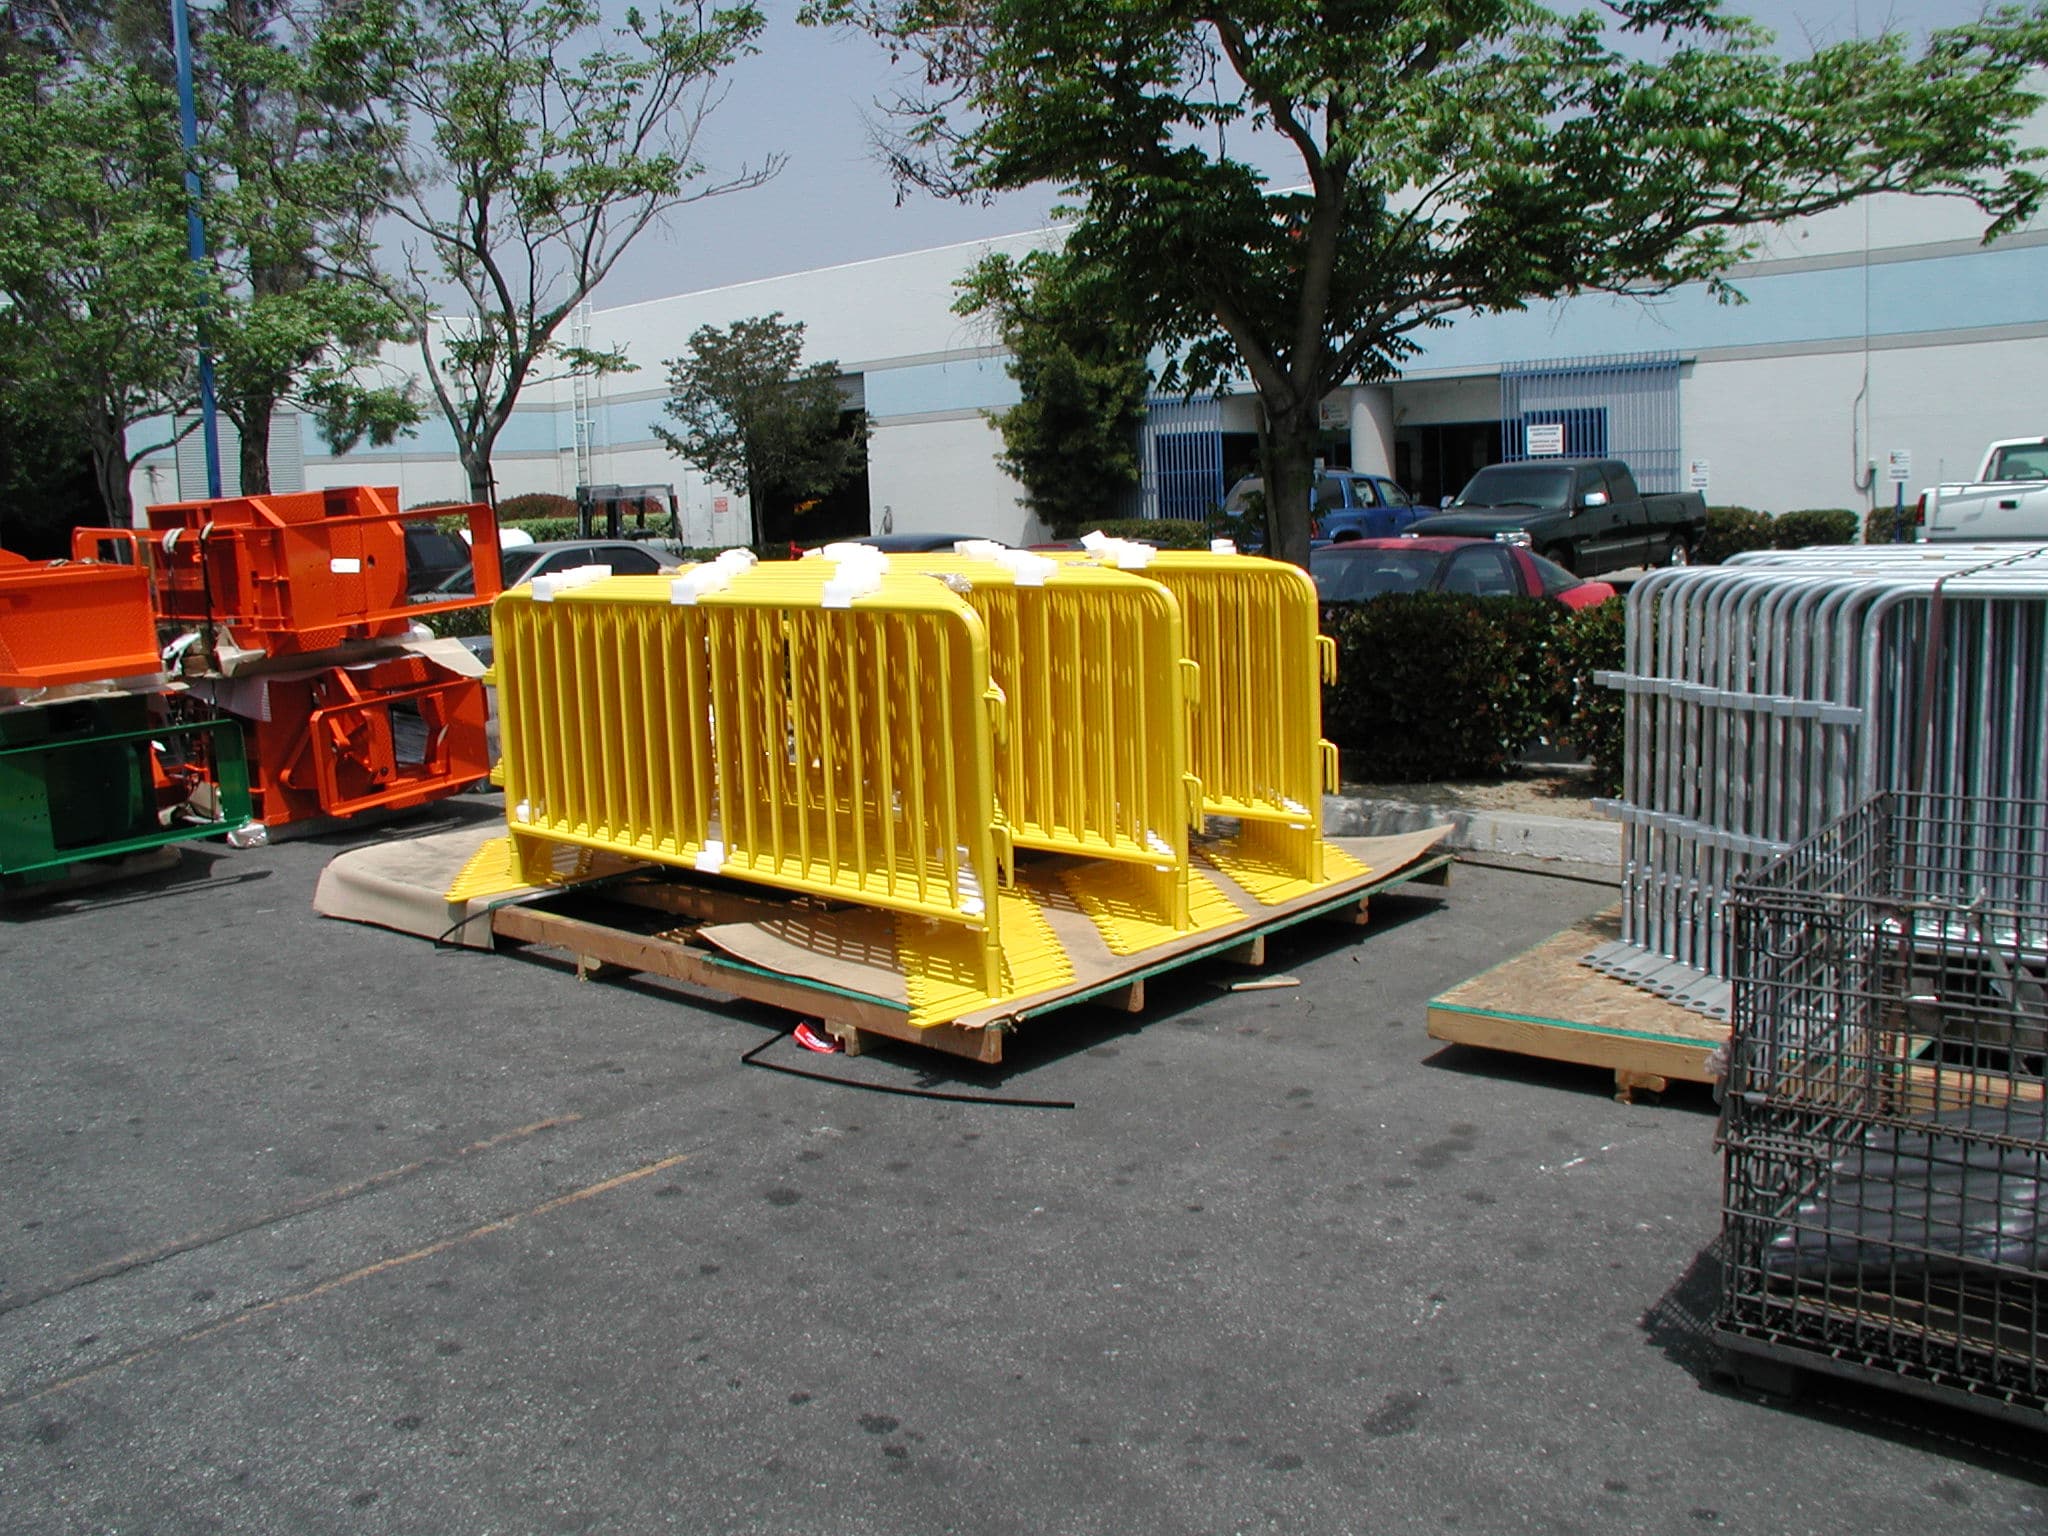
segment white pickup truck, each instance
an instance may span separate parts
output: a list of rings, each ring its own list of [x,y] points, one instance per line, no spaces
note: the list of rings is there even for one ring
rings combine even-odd
[[[2048,544],[2048,437],[1995,441],[1988,450],[1979,476],[1971,483],[1936,486],[1924,494],[1921,538],[1931,541],[2038,540]]]

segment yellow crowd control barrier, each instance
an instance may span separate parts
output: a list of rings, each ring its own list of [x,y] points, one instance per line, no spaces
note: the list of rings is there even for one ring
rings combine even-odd
[[[936,919],[973,932],[984,989],[995,992],[1002,974],[995,887],[1008,876],[1009,844],[995,811],[991,744],[1001,728],[1001,693],[991,685],[987,636],[976,610],[938,581],[874,572],[872,581],[751,576],[701,567],[678,577],[609,577],[556,589],[541,582],[506,594],[493,616],[509,829],[537,883],[552,873],[554,844],[576,844]]]
[[[1204,693],[1191,730],[1190,770],[1202,783],[1205,812],[1244,820],[1248,839],[1300,879],[1319,883],[1324,879],[1320,825],[1323,792],[1336,787],[1336,749],[1321,736],[1321,684],[1335,679],[1335,646],[1319,632],[1319,608],[1313,581],[1296,566],[1255,557],[1190,551],[1145,550],[1135,557],[1144,576],[1166,587],[1180,602],[1187,654],[1199,667]],[[1103,551],[1063,552],[1063,563],[1111,562],[1133,558],[1113,540]]]
[[[1109,568],[1061,566],[1036,556],[1004,563],[970,556],[897,556],[891,565],[945,581],[981,614],[989,636],[993,676],[1005,695],[1008,733],[995,755],[998,806],[1017,846],[1138,865],[1140,881],[1155,892],[1159,918],[1176,931],[1188,927],[1188,828],[1201,826],[1202,784],[1188,769],[1189,718],[1200,675],[1185,653],[1179,605],[1171,593],[1155,581]]]

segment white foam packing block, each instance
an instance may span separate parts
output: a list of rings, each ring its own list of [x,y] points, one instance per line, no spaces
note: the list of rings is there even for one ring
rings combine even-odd
[[[609,578],[613,573],[610,565],[591,564],[537,577],[532,584],[534,601],[551,602],[559,594]]]

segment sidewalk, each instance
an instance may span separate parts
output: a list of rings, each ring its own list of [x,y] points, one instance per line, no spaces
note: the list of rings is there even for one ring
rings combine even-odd
[[[1386,836],[1448,821],[1456,828],[1444,846],[1482,858],[1538,861],[1557,872],[1610,881],[1619,880],[1621,859],[1619,825],[1598,815],[1578,775],[1543,771],[1497,783],[1396,784],[1346,784],[1340,793],[1325,796],[1324,831],[1331,835]]]

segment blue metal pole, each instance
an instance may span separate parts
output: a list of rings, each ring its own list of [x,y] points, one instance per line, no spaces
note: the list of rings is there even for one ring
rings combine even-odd
[[[188,252],[201,284],[198,361],[201,403],[201,423],[209,499],[223,495],[212,355],[206,343],[205,285],[210,276],[201,211],[202,188],[197,165],[197,133],[191,45],[186,0],[172,0],[175,60],[180,102],[181,134],[186,164]]]

